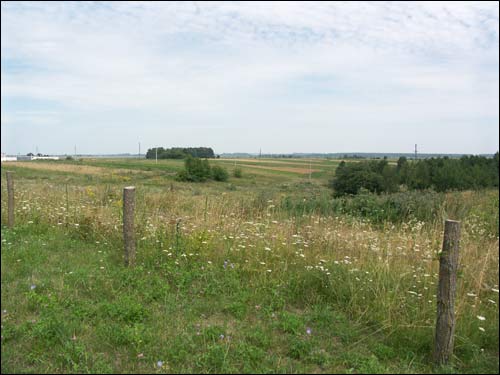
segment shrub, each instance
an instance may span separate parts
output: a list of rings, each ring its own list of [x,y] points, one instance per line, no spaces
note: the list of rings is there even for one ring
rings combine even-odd
[[[185,181],[200,182],[205,181],[211,177],[211,172],[209,164],[207,159],[202,160],[198,158],[194,158],[190,156],[185,158],[185,169],[179,172],[177,176],[177,180],[181,181]]]
[[[180,181],[201,182],[205,181],[212,178],[217,181],[227,181],[228,177],[228,173],[227,170],[220,166],[216,166],[210,167],[207,159],[203,159],[187,156],[185,160],[185,169],[181,171],[177,174],[176,179]]]
[[[242,172],[241,168],[235,168],[233,172],[234,177],[239,178],[243,177],[242,176]]]
[[[228,173],[227,170],[220,166],[213,166],[211,169],[212,174],[212,178],[217,181],[227,181],[228,177]]]

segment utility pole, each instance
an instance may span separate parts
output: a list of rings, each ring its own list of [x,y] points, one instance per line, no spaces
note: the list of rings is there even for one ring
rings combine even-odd
[[[140,159],[141,151],[140,142],[138,143],[139,147],[139,157]]]
[[[155,148],[155,153],[156,163],[156,165],[158,160],[157,159],[157,153],[158,147]]]
[[[262,151],[260,147],[259,156],[259,160],[261,158],[262,152],[260,151]]]

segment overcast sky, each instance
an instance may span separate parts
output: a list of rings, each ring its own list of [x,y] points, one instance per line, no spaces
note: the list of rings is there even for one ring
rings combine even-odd
[[[76,145],[78,153],[137,153],[139,141],[143,152],[149,147],[206,146],[217,152],[287,153],[296,152],[412,152],[415,142],[423,153],[495,153],[499,147],[499,2],[369,2],[212,3],[82,2],[3,2],[1,6],[1,150],[13,155],[38,150],[43,153],[72,154]]]

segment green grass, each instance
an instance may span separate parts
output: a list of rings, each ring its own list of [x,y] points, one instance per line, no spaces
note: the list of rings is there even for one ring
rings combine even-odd
[[[190,184],[176,182],[163,173],[131,174],[125,182],[120,174],[113,177],[16,168],[16,227],[7,229],[5,181],[2,177],[1,279],[2,283],[2,373],[396,373],[498,373],[498,294],[491,290],[498,289],[498,238],[489,232],[492,215],[498,217],[498,194],[479,192],[446,196],[447,207],[464,222],[457,308],[458,316],[454,358],[447,368],[434,368],[431,362],[435,308],[436,255],[441,243],[441,219],[425,223],[407,222],[398,225],[372,226],[365,218],[300,207],[292,210],[280,206],[281,199],[323,199],[329,191],[323,178],[288,178],[279,173],[247,174],[224,183]],[[124,268],[121,226],[121,188],[132,183],[137,186],[136,207],[137,267]],[[105,165],[112,171],[116,164]]]

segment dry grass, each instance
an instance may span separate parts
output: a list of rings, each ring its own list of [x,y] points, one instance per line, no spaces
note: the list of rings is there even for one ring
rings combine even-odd
[[[148,274],[157,275],[165,264],[183,273],[195,259],[197,268],[190,272],[201,276],[227,265],[250,290],[279,290],[283,285],[291,296],[287,304],[301,311],[320,303],[346,311],[353,325],[375,321],[378,335],[397,344],[393,336],[425,332],[427,338],[432,336],[435,320],[437,279],[439,266],[438,255],[442,245],[443,222],[425,223],[414,220],[400,225],[385,224],[381,229],[364,220],[345,216],[324,216],[314,215],[292,216],[279,205],[279,193],[263,200],[256,191],[227,191],[210,195],[196,194],[185,185],[176,183],[174,190],[165,189],[161,191],[138,185],[136,199],[137,260]],[[23,227],[47,224],[87,243],[121,244],[122,239],[122,188],[118,186],[70,186],[67,195],[63,185],[21,179],[16,185],[16,224]],[[498,341],[499,238],[485,231],[485,221],[477,216],[463,217],[460,262],[460,276],[457,291],[456,313],[458,318],[457,347],[469,345],[478,348]],[[219,325],[225,320],[228,325],[226,333],[237,335],[238,320],[229,320],[219,313],[207,319],[208,324]],[[6,217],[6,194],[2,194],[2,222]],[[474,199],[475,194],[463,193],[463,199]],[[427,341],[420,336],[414,339]]]
[[[259,166],[255,165],[241,164],[238,164],[239,167],[252,168],[268,170],[277,171],[288,172],[300,174],[307,174],[311,172],[321,172],[321,170],[317,169],[302,168],[282,167]]]
[[[321,160],[315,159],[311,160],[307,159],[303,159],[297,160],[291,159],[291,161],[284,161],[276,159],[255,159],[237,158],[229,159],[225,158],[221,158],[216,160],[241,163],[240,162],[246,163],[244,162],[250,162],[266,164],[270,163],[275,164],[282,164],[298,166],[308,165],[310,162],[312,165],[325,166],[325,160]]]
[[[53,162],[48,163],[38,162],[32,162],[28,161],[26,162],[10,162],[8,166],[20,167],[30,169],[48,171],[65,172],[81,174],[96,175],[108,175],[112,173],[117,174],[142,173],[146,173],[137,170],[129,169],[114,169],[112,170],[108,168],[84,165],[61,164]]]

